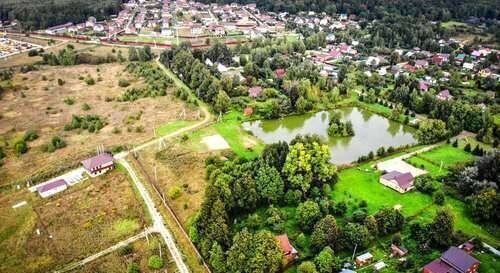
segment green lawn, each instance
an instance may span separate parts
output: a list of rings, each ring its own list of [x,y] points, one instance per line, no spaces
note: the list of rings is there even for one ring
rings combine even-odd
[[[500,126],[500,114],[495,114],[493,117],[493,119],[495,124]]]
[[[164,136],[180,129],[186,127],[195,123],[195,121],[178,120],[176,121],[170,122],[162,125],[157,128],[156,129],[156,134],[159,136]]]
[[[466,27],[467,25],[466,23],[455,21],[446,21],[448,22],[443,22],[441,25],[443,28],[450,29],[458,27]]]
[[[236,154],[241,157],[249,159],[250,158],[254,158],[262,152],[264,145],[253,137],[247,134],[240,126],[243,119],[242,114],[235,111],[232,111],[227,114],[223,116],[222,121],[214,124],[213,126],[220,135],[227,141],[229,145]],[[245,147],[252,146],[251,149]]]
[[[479,273],[497,273],[500,268],[500,258],[488,252],[482,253],[478,252],[474,252],[473,254],[481,263],[480,267],[479,268]]]
[[[429,172],[429,173],[432,177],[436,179],[439,178],[446,176],[450,173],[449,172],[446,168],[440,168],[440,166],[437,166],[430,162],[418,157],[419,156],[413,156],[406,161],[416,167],[421,168]]]
[[[430,162],[437,166],[441,166],[445,168],[449,168],[462,163],[466,163],[474,160],[474,156],[471,154],[466,152],[461,149],[453,147],[450,145],[446,144],[430,151],[419,154],[416,156]]]
[[[362,200],[367,201],[368,207],[368,211],[371,215],[383,207],[392,207],[398,204],[402,205],[402,213],[407,217],[414,219],[419,219],[426,222],[430,222],[433,218],[436,211],[439,207],[432,202],[432,196],[415,191],[402,194],[384,186],[378,182],[380,174],[365,165],[361,169],[355,168],[345,169],[339,173],[339,180],[334,187],[331,197],[336,201],[347,201],[349,209],[348,213],[352,213],[352,210],[356,208],[358,203]],[[500,234],[496,231],[491,233],[472,221],[468,216],[466,210],[466,204],[459,200],[447,196],[445,204],[455,216],[455,229],[463,231],[469,235],[479,237],[492,244],[497,245],[500,243]]]

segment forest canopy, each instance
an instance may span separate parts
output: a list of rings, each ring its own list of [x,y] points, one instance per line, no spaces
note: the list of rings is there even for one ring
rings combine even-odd
[[[118,13],[122,4],[122,0],[32,0],[0,0],[0,21],[15,19],[19,20],[23,29],[28,30],[43,29],[52,26],[62,24],[69,22],[77,23],[82,22],[92,15],[98,20],[102,20],[110,15]]]

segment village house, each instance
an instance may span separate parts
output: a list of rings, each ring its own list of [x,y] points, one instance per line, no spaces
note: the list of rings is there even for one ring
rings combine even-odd
[[[87,159],[86,159],[81,162],[86,172],[92,177],[94,177],[105,173],[109,170],[114,168],[113,158],[111,154],[106,153],[102,153],[98,155]]]
[[[457,247],[450,247],[441,257],[424,266],[423,273],[473,273],[477,272],[480,264],[480,262],[476,259],[463,250]]]
[[[410,172],[402,173],[398,171],[392,171],[385,174],[380,177],[380,183],[401,193],[404,193],[409,191],[413,189],[414,187],[414,178],[412,174]]]
[[[47,198],[58,193],[63,191],[67,189],[67,184],[65,180],[61,179],[48,183],[43,185],[37,188],[37,190],[39,194],[42,198]]]
[[[437,94],[436,97],[438,99],[444,101],[453,99],[453,97],[448,89],[446,89],[442,91]]]
[[[285,259],[285,263],[288,264],[292,262],[298,258],[298,251],[293,247],[289,241],[288,237],[286,234],[282,234],[282,235],[275,236],[279,243],[279,245],[281,249]]]
[[[408,251],[405,247],[396,245],[395,244],[391,244],[391,255],[394,257],[401,257],[405,256],[408,252]]]
[[[471,254],[474,248],[474,244],[470,241],[468,241],[459,246],[459,248],[463,250],[469,254]]]
[[[373,258],[373,256],[371,253],[367,252],[368,253],[365,253],[356,257],[355,262],[357,266],[357,267],[361,267],[372,262]]]

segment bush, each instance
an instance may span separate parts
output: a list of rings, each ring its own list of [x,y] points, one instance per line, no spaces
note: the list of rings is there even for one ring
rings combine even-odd
[[[128,80],[124,79],[119,79],[118,86],[119,84],[119,86],[124,88],[129,86],[130,84],[130,82]]]
[[[34,130],[29,130],[24,134],[23,139],[23,141],[27,142],[32,141],[38,138],[39,137],[36,131]]]
[[[19,140],[21,141],[17,141],[14,146],[15,148],[16,153],[19,155],[26,153],[28,151],[28,147],[25,141],[23,140]]]
[[[57,136],[56,136],[51,139],[51,141],[46,145],[45,150],[45,151],[51,153],[58,149],[60,149],[66,147],[66,144],[64,140]]]
[[[6,155],[5,154],[3,147],[0,147],[0,160],[4,158],[5,158]]]
[[[86,103],[85,102],[82,106],[82,110],[87,111],[91,109],[90,105]]]
[[[440,191],[435,192],[433,196],[433,202],[438,205],[443,205],[445,201],[445,196],[443,192],[444,191],[438,190]]]
[[[415,178],[415,188],[421,192],[430,194],[431,193],[435,191],[435,189],[432,178],[428,175],[422,175]]]
[[[71,122],[65,125],[63,129],[67,131],[80,128],[86,130],[88,130],[88,132],[97,132],[103,128],[107,124],[101,117],[97,115],[93,115],[79,116],[73,115]]]
[[[75,101],[73,100],[75,99],[69,98],[65,98],[64,101],[65,104],[69,105],[73,105]]]
[[[95,83],[95,81],[89,74],[84,80],[87,85],[94,85]]]
[[[126,245],[118,249],[118,252],[120,256],[125,256],[131,254],[132,254],[133,250],[133,249],[132,245],[128,244],[130,245]]]
[[[168,195],[170,199],[174,200],[178,198],[182,195],[182,192],[180,188],[176,186],[173,186],[172,188],[171,186],[168,192]]]
[[[471,147],[470,143],[467,143],[464,147],[464,151],[467,152],[471,152]]]
[[[164,266],[164,262],[162,258],[157,255],[152,255],[148,260],[148,267],[151,269],[156,270],[160,269]]]
[[[59,86],[63,86],[65,83],[65,81],[59,78],[57,81]]]
[[[140,273],[140,268],[138,264],[134,262],[133,262],[129,264],[127,268],[127,273]]]

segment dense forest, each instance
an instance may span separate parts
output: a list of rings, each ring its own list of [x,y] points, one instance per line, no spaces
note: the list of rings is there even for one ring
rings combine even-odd
[[[122,0],[87,0],[83,1],[79,0],[0,0],[0,20],[18,19],[21,23],[23,29],[30,30],[44,28],[69,22],[77,23],[85,20],[90,16],[95,16],[99,21],[110,15],[118,13],[122,4]]]
[[[411,1],[405,0],[339,0],[335,1],[323,0],[238,0],[235,2],[244,3],[251,3],[256,2],[259,8],[279,12],[284,11],[294,13],[300,11],[325,11],[330,14],[339,13],[346,13],[359,15],[368,19],[381,19],[385,13],[396,13],[405,16],[419,17],[422,16],[429,20],[439,20],[444,21],[452,19],[466,19],[471,16],[482,17],[489,19],[499,18],[500,5],[498,1],[486,1],[482,0],[478,1],[456,0],[415,0]],[[202,2],[230,3],[235,0],[201,0]]]

